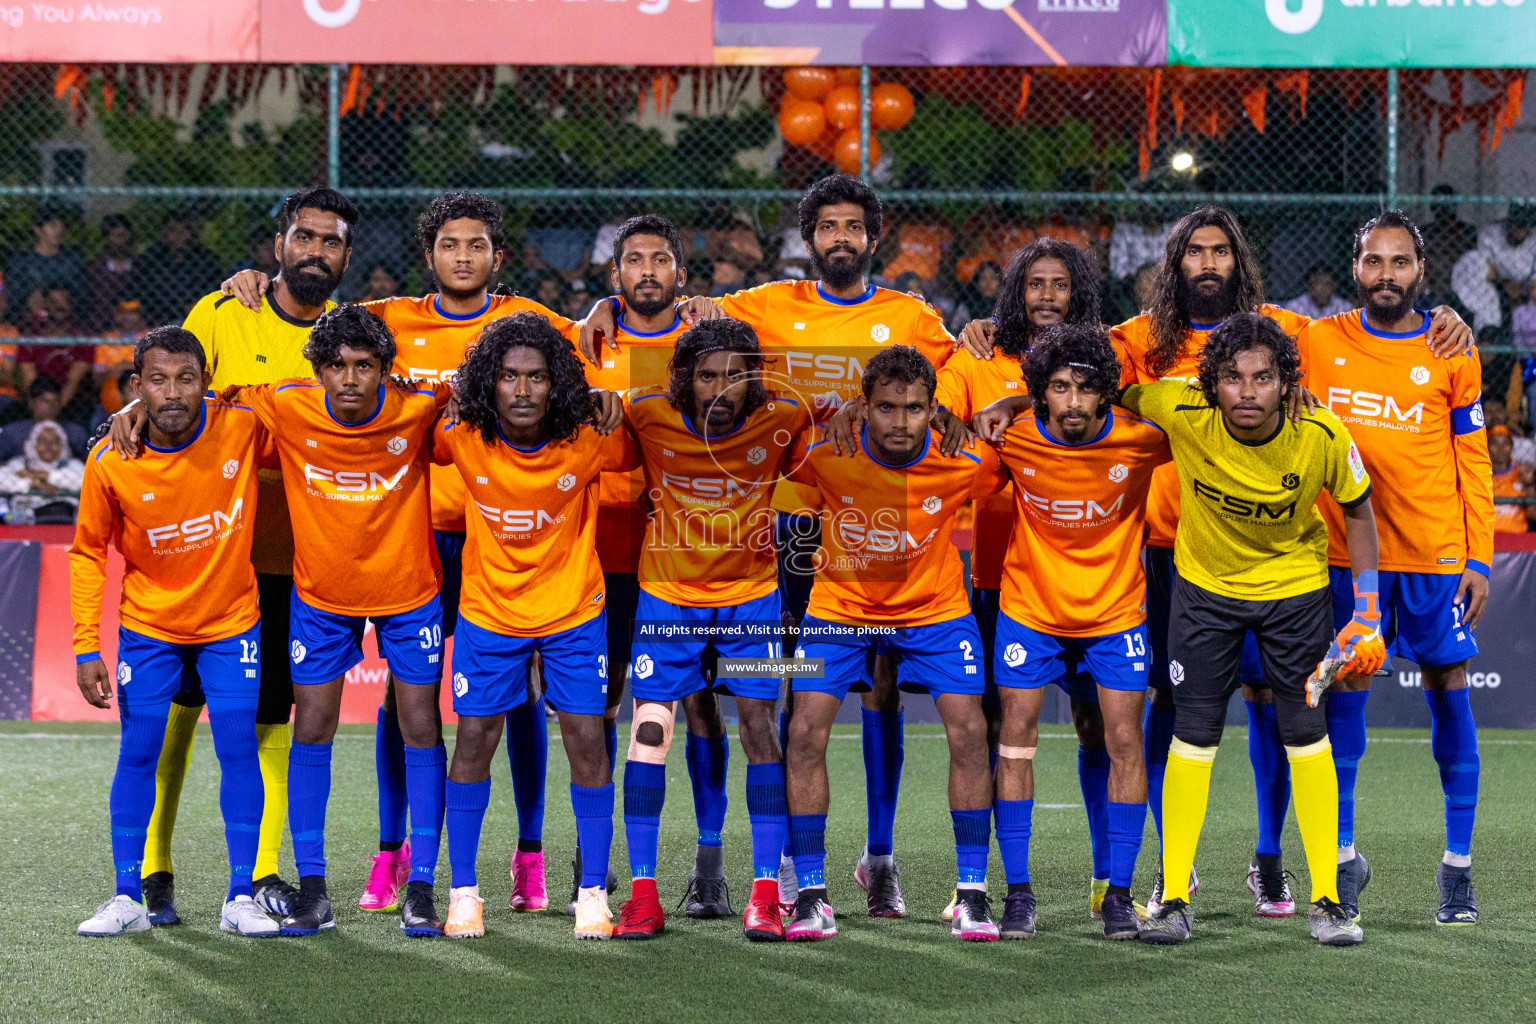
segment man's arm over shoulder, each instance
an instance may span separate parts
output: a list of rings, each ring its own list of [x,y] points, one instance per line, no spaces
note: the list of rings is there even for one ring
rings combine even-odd
[[[77,514],[75,535],[68,552],[71,612],[74,625],[73,647],[78,663],[100,657],[100,625],[105,586],[108,549],[120,515],[115,499],[106,480],[106,475],[112,464],[102,461],[110,442],[103,440],[89,453]]]
[[[1324,410],[1318,408],[1305,417],[1322,426],[1328,434],[1323,486],[1341,507],[1349,510],[1370,496],[1372,483],[1361,456],[1348,430],[1339,418]]]
[[[1182,405],[1186,407],[1194,403],[1196,395],[1202,408],[1205,400],[1184,381],[1168,379],[1130,385],[1123,390],[1120,397],[1120,404],[1143,419],[1156,424],[1166,430],[1171,415]]]
[[[1467,545],[1466,559],[1468,567],[1490,576],[1493,550],[1495,509],[1492,492],[1491,462],[1488,454],[1487,437],[1480,398],[1482,387],[1480,358],[1475,351],[1471,355],[1455,357],[1451,369],[1451,388],[1453,452]]]

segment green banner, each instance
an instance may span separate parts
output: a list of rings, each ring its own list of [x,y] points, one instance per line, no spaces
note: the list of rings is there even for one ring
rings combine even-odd
[[[1240,67],[1524,67],[1536,64],[1536,0],[1168,0],[1168,59],[1170,64]]]

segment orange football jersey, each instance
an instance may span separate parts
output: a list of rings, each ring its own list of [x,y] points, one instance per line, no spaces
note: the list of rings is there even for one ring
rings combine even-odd
[[[543,444],[531,450],[517,448],[500,435],[487,443],[476,429],[462,423],[434,430],[432,458],[436,464],[459,466],[472,504],[468,518],[460,614],[478,626],[506,636],[550,636],[592,619],[603,610],[605,597],[602,573],[595,550],[600,472],[621,470],[632,461],[625,432],[621,430],[605,438],[584,424],[570,442]]]
[[[1425,312],[1420,330],[1399,335],[1378,331],[1365,322],[1362,309],[1311,322],[1301,333],[1299,342],[1306,372],[1303,383],[1347,426],[1374,484],[1372,495],[1382,570],[1427,573],[1460,573],[1471,559],[1487,574],[1492,561],[1494,508],[1480,398],[1482,389],[1480,359],[1475,349],[1448,359],[1434,359],[1425,342],[1430,316]],[[1317,501],[1329,528],[1329,564],[1349,566],[1341,509],[1325,492]]]
[[[1495,505],[1494,528],[1495,532],[1518,533],[1527,533],[1530,529],[1526,505]],[[1526,488],[1520,477],[1520,468],[1512,464],[1504,473],[1491,473],[1492,491],[1493,497],[1515,498],[1526,496]]]
[[[951,541],[955,515],[968,500],[997,493],[1005,483],[995,453],[989,445],[948,458],[940,453],[937,435],[931,432],[921,453],[909,464],[897,468],[876,460],[862,437],[855,456],[838,455],[827,441],[810,445],[804,457],[798,457],[790,478],[816,491],[822,520],[821,542],[808,614],[830,622],[918,627],[970,614],[959,555]]]
[[[1172,460],[1168,441],[1162,429],[1121,407],[1112,407],[1097,438],[1080,444],[1064,444],[1051,437],[1048,429],[1035,415],[1020,417],[1009,429],[998,455],[1013,480],[1017,520],[1004,567],[1000,609],[1012,618],[1046,635],[1095,638],[1133,628],[1145,620],[1145,578],[1140,555],[1146,498],[1156,468]]]
[[[795,400],[776,397],[751,413],[733,432],[714,438],[705,438],[669,403],[665,389],[653,388],[625,394],[626,419],[642,454],[648,496],[652,509],[638,576],[642,590],[668,602],[689,607],[723,607],[761,598],[777,587],[773,521],[770,502],[775,486],[789,468],[796,446],[803,450],[812,428],[810,414]]]
[[[770,389],[800,402],[819,423],[830,416],[839,405],[861,394],[863,368],[876,352],[894,343],[917,347],[937,368],[943,365],[953,350],[953,339],[938,313],[921,300],[907,294],[871,285],[861,298],[846,300],[828,296],[817,282],[785,280],[730,294],[718,300],[726,314],[751,324],[759,337]],[[772,506],[782,512],[813,511],[814,494],[787,481],[777,487]]]
[[[613,300],[618,350],[599,341],[598,366],[582,360],[590,385],[618,392],[655,387],[665,388],[669,382],[669,364],[678,338],[689,328],[676,313],[671,327],[659,332],[640,332],[626,325],[618,300]],[[605,473],[602,478],[597,540],[599,556],[605,572],[637,573],[647,525],[646,481],[643,468],[637,467],[629,473]]]
[[[433,389],[411,389],[381,384],[379,406],[372,417],[356,425],[343,424],[331,415],[324,388],[313,378],[299,378],[230,390],[224,394],[251,406],[275,439],[295,541],[294,584],[299,597],[312,607],[346,616],[391,615],[421,607],[439,591],[440,566],[432,536],[426,468],[431,458],[429,431],[452,395],[450,386],[441,382]]]
[[[139,459],[103,458],[112,447],[106,438],[97,444],[87,459],[74,539],[69,552],[71,605],[77,656],[100,651],[99,633],[108,545],[117,547],[126,562],[118,613],[124,628],[167,642],[185,644],[212,642],[242,633],[258,620],[256,581],[251,559],[259,456],[268,439],[257,416],[250,408],[209,399],[203,402],[200,426],[191,440],[173,449],[159,449],[146,442]]]
[[[1028,393],[1022,378],[1021,359],[996,349],[991,359],[978,359],[966,349],[955,352],[938,372],[937,397],[939,404],[968,423],[976,413],[1002,398]],[[1014,500],[1010,494],[1004,493],[976,502],[971,559],[972,586],[995,590],[1001,587],[1004,559],[1008,550],[1014,522]]]
[[[397,355],[392,372],[414,379],[434,382],[451,380],[462,363],[466,349],[476,341],[485,326],[495,320],[528,310],[544,316],[568,339],[575,340],[575,323],[529,299],[514,295],[491,294],[480,311],[463,316],[442,311],[437,293],[419,297],[395,297],[361,304],[381,318],[396,337]],[[466,496],[463,481],[453,465],[432,465],[429,470],[432,527],[437,530],[459,532],[465,531]]]
[[[1151,315],[1143,313],[1111,329],[1111,335],[1122,363],[1121,388],[1137,383],[1148,383],[1162,379],[1175,379],[1193,382],[1198,376],[1200,355],[1209,334],[1220,323],[1197,323],[1187,332],[1174,364],[1160,375],[1154,373],[1151,364]],[[1176,468],[1170,463],[1155,474],[1147,505],[1148,545],[1174,548],[1179,512],[1180,493]],[[1293,338],[1311,320],[1304,316],[1271,304],[1263,304],[1258,311],[1278,323]]]

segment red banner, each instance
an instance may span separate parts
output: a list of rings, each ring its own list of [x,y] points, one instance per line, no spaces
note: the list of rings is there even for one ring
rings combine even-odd
[[[145,63],[254,62],[260,59],[258,0],[113,0],[33,2],[0,2],[0,61],[115,62],[125,60]]]
[[[73,624],[69,607],[67,543],[45,543],[41,559],[33,667],[31,718],[35,721],[115,721],[118,715],[115,699],[111,710],[98,710],[85,702],[75,682],[75,662],[72,644]],[[379,657],[371,624],[363,641],[364,660],[346,674],[339,720],[344,723],[373,723],[383,698],[387,664]],[[121,589],[123,562],[115,548],[109,552],[101,633],[102,655],[108,666],[115,664],[118,628],[117,597]],[[454,723],[451,686],[442,686],[440,701],[444,723]],[[452,639],[445,642],[443,659],[445,680],[452,658]],[[286,656],[286,649],[262,652],[263,658]]]
[[[707,64],[714,60],[711,0],[378,0],[261,0],[261,61],[438,64],[661,64],[674,65]]]

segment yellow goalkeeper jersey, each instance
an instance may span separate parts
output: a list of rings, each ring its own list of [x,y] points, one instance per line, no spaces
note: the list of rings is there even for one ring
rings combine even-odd
[[[1182,577],[1203,589],[1235,599],[1261,601],[1282,599],[1322,589],[1328,585],[1328,536],[1325,522],[1314,504],[1323,489],[1346,509],[1368,499],[1372,482],[1343,422],[1321,408],[1294,422],[1284,415],[1275,433],[1265,441],[1250,443],[1232,437],[1219,410],[1209,404],[1200,388],[1175,379],[1129,386],[1120,403],[1166,430],[1178,470],[1182,515],[1175,543],[1175,564]]]

